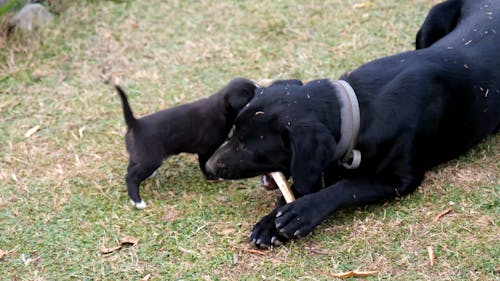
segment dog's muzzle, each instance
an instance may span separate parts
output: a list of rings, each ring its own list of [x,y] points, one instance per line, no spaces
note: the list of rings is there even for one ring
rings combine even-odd
[[[228,170],[227,165],[219,160],[218,157],[216,157],[212,156],[207,162],[205,166],[206,171],[212,179],[213,178],[225,178],[224,176],[227,174]]]

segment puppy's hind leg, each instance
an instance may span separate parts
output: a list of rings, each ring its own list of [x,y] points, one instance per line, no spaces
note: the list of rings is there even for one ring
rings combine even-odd
[[[144,209],[146,206],[145,202],[141,200],[139,189],[139,185],[146,179],[154,173],[161,165],[161,161],[152,163],[144,164],[129,165],[127,176],[126,174],[127,191],[132,204],[138,209]]]

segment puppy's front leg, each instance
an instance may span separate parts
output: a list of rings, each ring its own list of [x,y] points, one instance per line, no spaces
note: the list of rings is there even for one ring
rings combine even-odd
[[[319,224],[335,211],[349,207],[364,205],[381,201],[407,194],[415,189],[418,185],[419,181],[413,181],[406,184],[389,184],[378,180],[362,179],[346,179],[318,192],[304,196],[289,204],[285,205],[278,210],[276,214],[276,227],[281,235],[291,238],[305,236],[315,229]]]

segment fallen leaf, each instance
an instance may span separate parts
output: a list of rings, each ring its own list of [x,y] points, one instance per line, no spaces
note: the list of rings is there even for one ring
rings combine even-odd
[[[31,128],[27,131],[26,130],[25,137],[28,138],[37,132],[40,128],[40,127],[41,126],[37,125]]]
[[[327,255],[332,255],[332,257],[335,253],[333,252],[321,250],[315,248],[309,247],[304,248],[314,254]]]
[[[5,256],[6,256],[7,253],[4,251],[0,249],[0,259],[1,259]]]
[[[332,274],[332,276],[337,278],[341,278],[358,277],[365,277],[378,274],[380,272],[378,271],[350,271],[348,272],[338,273]]]
[[[150,280],[151,276],[151,274],[147,274],[147,275],[140,279],[140,281],[146,281]]]
[[[352,8],[355,9],[360,9],[367,8],[371,6],[371,2],[369,1],[366,1],[352,5]]]
[[[236,231],[236,229],[232,228],[226,228],[222,230],[218,233],[221,235],[227,235],[232,233]]]
[[[247,247],[233,246],[236,249],[245,252],[253,254],[256,254],[262,256],[268,256],[269,251],[265,251],[254,249],[252,249]]]
[[[493,220],[489,217],[488,216],[484,216],[480,218],[479,221],[481,224],[487,227],[490,226],[494,226],[495,224]]]
[[[334,276],[332,277],[341,278],[345,278],[352,277],[354,276],[354,272],[353,271],[349,271],[349,272],[336,273],[332,274]]]
[[[139,239],[134,237],[125,237],[120,240],[120,245],[123,246],[128,244],[132,244],[130,245],[134,246],[138,243]]]
[[[428,246],[427,249],[428,254],[429,258],[429,264],[431,268],[434,266],[435,257],[434,253],[433,248],[432,246]]]
[[[442,217],[450,213],[452,210],[453,209],[449,208],[445,210],[440,213],[434,218],[432,222],[434,223],[436,222]]]
[[[34,70],[32,75],[35,80],[39,80],[43,77],[43,73],[40,69],[36,69]]]
[[[122,248],[123,246],[131,244],[133,246],[134,246],[138,243],[139,239],[134,237],[123,237],[119,242],[120,244],[116,246],[108,247],[106,247],[102,245],[99,249],[99,253],[104,254],[108,254],[118,250]]]
[[[122,248],[121,244],[120,246],[116,246],[110,247],[101,246],[99,249],[99,253],[102,254],[108,254],[118,250]]]

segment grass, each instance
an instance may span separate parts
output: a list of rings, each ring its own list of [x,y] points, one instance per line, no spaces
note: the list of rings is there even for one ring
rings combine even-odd
[[[134,210],[128,203],[123,177],[127,159],[123,141],[124,125],[119,98],[105,82],[117,78],[130,94],[132,106],[138,114],[145,114],[209,95],[238,75],[258,81],[290,77],[308,80],[323,77],[335,77],[372,59],[413,48],[414,37],[427,12],[436,1],[423,0],[393,1],[386,0],[358,1],[165,1],[145,1],[80,3],[69,7],[47,29],[31,35],[14,34],[8,41],[0,41],[0,246],[8,254],[0,259],[0,271],[4,280],[138,280],[150,274],[152,280],[333,280],[332,273],[353,269],[381,271],[365,280],[498,280],[500,276],[499,220],[500,216],[500,137],[491,137],[465,156],[432,170],[418,191],[401,200],[340,212],[334,215],[308,237],[265,252],[248,250],[247,236],[254,223],[271,209],[277,195],[260,187],[257,179],[213,184],[204,182],[193,155],[181,155],[167,160],[157,177],[146,182],[140,190],[149,207],[142,211]],[[106,255],[99,254],[99,247],[116,245],[125,236],[138,237],[139,243]],[[430,268],[426,249],[432,245],[436,256],[435,266]],[[431,219],[447,208],[454,210],[433,224]],[[25,133],[36,126],[40,128],[28,138]]]

